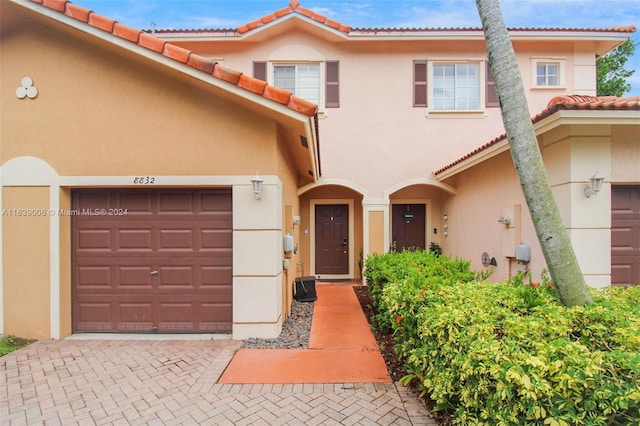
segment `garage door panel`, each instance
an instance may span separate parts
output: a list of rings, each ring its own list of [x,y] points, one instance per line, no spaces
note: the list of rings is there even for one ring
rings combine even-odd
[[[187,287],[188,289],[195,290],[199,287],[200,277],[197,276],[197,271],[194,270],[194,266],[190,265],[186,266],[160,266],[158,276],[153,280],[157,280],[159,288],[169,290],[178,287]]]
[[[219,192],[202,191],[197,195],[202,213],[207,214],[218,214],[227,217],[231,220],[232,204],[232,199]]]
[[[74,252],[73,319],[75,331],[166,332],[230,332],[232,321],[232,230],[231,193],[230,189],[184,190],[73,190],[73,207],[127,209],[128,214],[112,216],[73,216]]]
[[[202,249],[212,249],[227,248],[232,245],[232,240],[233,236],[231,231],[223,229],[214,229],[209,228],[205,229],[200,229],[200,240]]]
[[[110,288],[113,282],[110,265],[99,266],[97,265],[89,265],[87,266],[77,267],[76,271],[77,279],[77,285],[87,289],[99,287],[100,288]]]
[[[153,243],[153,230],[148,228],[146,229],[117,229],[117,245],[116,250],[136,250],[151,251]]]
[[[203,266],[201,273],[201,287],[205,287],[225,285],[232,279],[232,268],[225,266]]]
[[[199,250],[193,229],[174,229],[159,229],[159,245],[158,250],[163,251],[171,251],[176,250],[193,252]]]
[[[138,265],[115,265],[118,275],[118,279],[113,288],[116,290],[122,287],[130,288],[138,287],[138,289],[146,290],[151,289],[154,285],[155,278],[153,278],[152,271],[153,271],[152,267],[144,264]]]
[[[113,207],[111,208],[123,209],[127,211],[129,215],[150,215],[153,211],[152,192],[146,191],[130,190],[132,191],[123,191],[116,193],[111,193],[111,198]]]
[[[107,251],[111,251],[112,241],[111,229],[98,229],[94,228],[92,229],[79,229],[76,235],[76,250],[81,251],[85,250],[94,251],[98,250]]]
[[[195,209],[192,191],[177,192],[179,191],[165,192],[160,191],[158,194],[158,213],[161,215],[183,213],[181,214],[193,215],[198,213],[194,211]]]

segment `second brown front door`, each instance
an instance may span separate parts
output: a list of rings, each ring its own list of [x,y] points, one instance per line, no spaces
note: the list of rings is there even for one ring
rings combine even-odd
[[[409,249],[413,250],[418,249],[425,249],[425,204],[393,204],[392,209],[392,246],[398,251]]]
[[[345,275],[349,273],[349,212],[348,205],[344,204],[329,204],[325,205],[316,205],[315,210],[315,273],[319,275]]]

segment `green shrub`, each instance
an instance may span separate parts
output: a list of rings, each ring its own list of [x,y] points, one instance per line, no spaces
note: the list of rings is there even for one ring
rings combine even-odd
[[[375,318],[376,325],[386,332],[390,331],[390,323],[394,318],[389,313],[388,298],[383,298],[383,293],[388,284],[393,283],[403,285],[402,294],[417,296],[426,289],[432,289],[445,285],[451,285],[461,282],[468,282],[473,280],[475,275],[470,269],[470,261],[455,259],[430,251],[404,251],[402,252],[392,252],[382,255],[372,255],[366,259],[365,275],[372,300],[372,305],[377,314]]]
[[[435,402],[435,410],[449,410],[453,424],[492,425],[640,425],[640,287],[626,289],[612,288],[594,294],[594,305],[566,308],[557,299],[553,286],[544,274],[540,283],[524,283],[521,276],[508,283],[473,282],[467,263],[415,251],[374,257],[367,261],[366,277],[375,289],[378,326],[393,331],[398,355],[403,361],[408,374],[403,383],[412,382]]]

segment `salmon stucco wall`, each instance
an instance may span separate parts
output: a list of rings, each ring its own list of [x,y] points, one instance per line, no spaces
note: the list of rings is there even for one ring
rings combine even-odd
[[[497,261],[497,267],[489,267],[492,274],[489,279],[496,282],[503,281],[518,273],[515,258],[514,230],[498,222],[505,212],[518,211],[514,206],[522,206],[520,217],[511,217],[512,222],[520,225],[517,231],[520,237],[520,242],[531,246],[532,260],[529,266],[536,277],[544,266],[544,261],[523,195],[519,185],[517,175],[509,153],[505,152],[459,174],[452,181],[459,195],[446,197],[441,214],[447,214],[447,236],[442,239],[444,253],[455,253],[458,257],[471,260],[471,268],[478,271],[487,269],[482,265],[482,254],[486,252]]]
[[[626,126],[615,126],[612,133],[611,176],[611,182],[623,184],[636,183],[640,182],[640,126],[624,125]]]
[[[2,189],[2,200],[3,216],[2,220],[3,250],[4,318],[5,332],[25,338],[41,339],[50,337],[50,314],[49,297],[50,293],[49,208],[49,187],[12,187]]]
[[[3,65],[1,79],[4,94],[0,100],[2,109],[2,147],[0,163],[12,158],[27,155],[45,159],[61,175],[89,176],[138,175],[222,175],[255,173],[258,169],[264,174],[276,173],[274,145],[275,122],[231,103],[207,95],[198,87],[154,70],[150,65],[83,42],[42,26],[26,24],[18,30],[3,37],[1,55]],[[17,99],[14,92],[24,76],[30,76],[39,92],[36,99]]]

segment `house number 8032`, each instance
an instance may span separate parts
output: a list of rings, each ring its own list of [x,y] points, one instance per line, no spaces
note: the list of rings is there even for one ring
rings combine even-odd
[[[140,177],[134,177],[133,183],[136,184],[143,185],[154,184],[155,182],[155,177],[147,176],[142,176]]]

